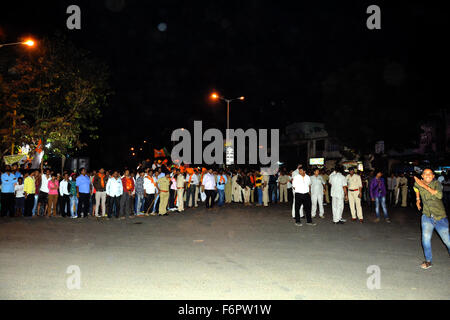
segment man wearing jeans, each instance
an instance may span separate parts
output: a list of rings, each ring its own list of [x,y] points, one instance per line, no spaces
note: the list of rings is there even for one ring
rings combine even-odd
[[[422,210],[421,199],[423,204],[422,219],[421,218],[422,232],[422,245],[424,250],[425,260],[420,267],[423,269],[429,269],[432,265],[432,259],[431,240],[434,228],[437,231],[450,254],[449,225],[442,199],[443,195],[442,186],[440,182],[434,179],[434,174],[432,170],[427,168],[423,171],[421,180],[417,177],[414,177],[415,180],[414,189],[416,193],[416,205],[419,210]]]
[[[218,206],[221,207],[224,205],[225,201],[225,185],[227,182],[228,181],[226,176],[223,172],[223,170],[219,170],[219,174],[217,176],[217,188],[219,195]]]
[[[382,172],[378,171],[375,178],[371,180],[369,188],[371,198],[375,203],[375,210],[377,218],[376,218],[375,222],[380,222],[380,215],[379,208],[381,204],[383,210],[385,221],[390,224],[390,220],[387,212],[386,203],[386,187],[384,181],[382,177]]]

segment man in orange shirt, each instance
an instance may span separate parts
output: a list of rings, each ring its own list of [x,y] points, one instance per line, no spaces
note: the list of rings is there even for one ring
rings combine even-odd
[[[129,170],[127,169],[124,174],[122,178],[123,190],[123,194],[120,201],[120,219],[130,218],[134,218],[134,216],[130,217],[130,213],[132,213],[133,212],[132,207],[132,195],[135,187],[134,185],[134,181],[130,174]]]

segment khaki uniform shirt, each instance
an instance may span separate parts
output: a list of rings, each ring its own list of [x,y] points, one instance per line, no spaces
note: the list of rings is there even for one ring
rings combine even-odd
[[[171,182],[167,175],[161,178],[157,181],[159,186],[159,189],[162,191],[169,191],[169,187]]]
[[[353,174],[353,176],[352,177],[349,173],[346,178],[347,178],[347,186],[349,191],[351,190],[355,190],[355,189],[359,190],[359,188],[362,188],[362,182],[361,177],[357,174]]]

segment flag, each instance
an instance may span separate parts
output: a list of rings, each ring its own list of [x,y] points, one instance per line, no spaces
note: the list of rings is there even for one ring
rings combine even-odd
[[[37,169],[39,168],[44,155],[44,153],[41,139],[40,138],[37,146],[35,150],[35,154],[33,159],[31,163],[31,169]]]
[[[164,151],[164,148],[159,150],[155,149],[154,150],[154,158],[165,157],[166,157],[166,155]]]

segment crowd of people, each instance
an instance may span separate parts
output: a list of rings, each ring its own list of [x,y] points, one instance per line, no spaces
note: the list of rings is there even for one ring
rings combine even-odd
[[[351,168],[346,176],[342,169],[327,170],[318,168],[305,169],[300,166],[295,170],[288,171],[283,169],[274,174],[267,174],[258,170],[242,169],[185,168],[178,166],[167,167],[156,161],[149,167],[131,171],[127,169],[122,172],[116,171],[95,170],[88,172],[84,168],[74,172],[55,173],[49,169],[37,170],[22,170],[16,165],[5,167],[1,176],[1,216],[48,217],[69,217],[74,218],[91,217],[117,218],[121,219],[152,215],[166,215],[170,212],[184,212],[186,208],[196,208],[201,204],[210,209],[234,202],[249,206],[253,205],[266,207],[270,204],[292,202],[292,216],[298,224],[306,211],[307,224],[312,224],[311,220],[318,213],[320,218],[324,218],[324,206],[332,203],[333,223],[340,224],[347,222],[342,217],[344,202],[348,201],[351,215],[353,221],[364,222],[362,203],[375,208],[375,222],[380,222],[382,209],[385,221],[389,223],[388,207],[399,206],[403,207],[415,206],[414,175],[403,174],[398,175],[392,174],[385,180],[381,171],[371,171],[363,173]],[[450,183],[449,175],[443,175],[437,179],[444,187],[444,197],[446,204],[450,201]],[[301,180],[294,178],[300,174]]]
[[[318,168],[305,168],[301,165],[291,172],[283,168],[275,173],[241,168],[195,168],[173,165],[169,167],[155,161],[151,167],[139,168],[134,172],[126,169],[122,172],[101,170],[88,172],[83,168],[74,172],[55,173],[49,169],[33,170],[22,170],[16,165],[6,166],[1,174],[1,217],[57,217],[86,218],[90,217],[125,219],[153,215],[168,216],[170,212],[183,213],[187,208],[196,209],[201,203],[209,210],[214,210],[232,202],[250,206],[267,207],[271,204],[292,202],[292,215],[296,226],[302,226],[301,218],[305,216],[307,225],[314,226],[313,218],[318,214],[320,218],[324,218],[324,205],[332,204],[332,220],[334,224],[343,224],[347,221],[342,218],[345,200],[349,204],[352,221],[364,223],[362,203],[375,207],[375,222],[380,222],[380,208],[382,209],[385,222],[390,223],[387,207],[412,205],[422,212],[422,242],[426,259],[421,266],[424,270],[431,267],[431,236],[435,228],[450,251],[448,221],[444,205],[450,205],[450,174],[436,177],[431,169],[426,169],[420,174],[392,174],[385,180],[381,170],[372,170],[367,173],[359,172],[351,167],[347,175],[340,166],[330,171]]]

